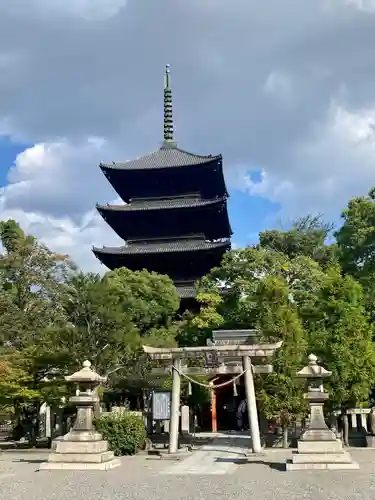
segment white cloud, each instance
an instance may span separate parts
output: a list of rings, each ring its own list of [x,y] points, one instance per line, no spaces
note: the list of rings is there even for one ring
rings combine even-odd
[[[325,124],[317,123],[311,132],[310,136],[296,145],[291,153],[291,162],[288,170],[279,171],[275,168],[263,171],[260,183],[248,183],[248,188],[250,193],[264,196],[275,202],[280,203],[283,213],[294,216],[302,212],[323,212],[329,217],[336,217],[338,208],[344,207],[351,196],[366,194],[370,187],[375,185],[375,107],[352,112],[334,102],[328,112]]]
[[[15,214],[30,230],[62,251],[64,246],[80,261],[91,243],[110,244],[114,234],[99,218],[90,219],[96,201],[105,202],[117,197],[98,168],[99,161],[124,160],[155,149],[162,138],[162,103],[163,67],[168,61],[172,66],[177,141],[183,148],[204,153],[222,152],[229,186],[248,190],[282,204],[284,210],[293,216],[309,211],[337,215],[350,196],[367,192],[375,181],[371,123],[375,99],[375,18],[369,14],[375,2],[332,0],[270,0],[265,2],[242,0],[126,0],[2,0],[1,4],[0,31],[0,134],[33,146],[20,154],[9,172],[9,185],[0,193],[2,218]],[[261,183],[254,184],[249,168],[263,168]]]
[[[98,201],[104,201],[108,198],[112,199],[116,196],[98,167],[100,161],[109,161],[116,150],[115,146],[101,138],[90,137],[85,140],[79,141],[74,144],[66,140],[49,143],[39,143],[27,149],[18,155],[14,164],[9,170],[8,179],[9,183],[5,190],[4,199],[4,209],[12,209],[20,207],[29,212],[39,212],[61,217],[67,215],[77,220]]]
[[[359,10],[366,12],[371,12],[371,13],[375,12],[375,0],[345,0],[345,3],[349,6],[357,8]]]
[[[8,11],[10,15],[21,16],[28,16],[32,15],[46,19],[52,16],[70,16],[85,19],[83,20],[94,21],[106,19],[116,15],[121,9],[125,8],[127,4],[127,0],[27,0],[27,3],[23,0],[3,0],[2,9]]]
[[[64,254],[69,255],[82,270],[89,271],[103,272],[107,269],[96,259],[91,250],[93,245],[101,247],[104,243],[108,246],[117,246],[122,243],[110,228],[109,228],[95,211],[86,212],[78,224],[68,217],[64,218],[55,218],[38,213],[30,212],[15,209],[2,211],[2,220],[12,219],[16,220],[27,234],[32,234],[37,237],[40,241],[53,251]]]
[[[276,71],[272,71],[267,77],[264,86],[264,91],[271,96],[275,98],[275,100],[282,104],[290,105],[294,102],[296,102],[297,96],[295,91],[290,77],[286,74],[282,72]]]
[[[101,246],[119,245],[123,243],[98,214],[94,207],[96,201],[109,202],[116,202],[120,201],[100,171],[97,159],[107,154],[113,148],[103,140],[98,138],[89,138],[85,142],[73,145],[66,141],[61,141],[54,143],[41,143],[27,149],[18,155],[14,164],[9,173],[9,184],[0,191],[0,211],[2,219],[12,218],[18,221],[26,233],[33,234],[54,251],[70,255],[79,266],[86,270],[105,270],[91,252],[92,245]],[[107,194],[107,199],[102,198],[101,194]]]

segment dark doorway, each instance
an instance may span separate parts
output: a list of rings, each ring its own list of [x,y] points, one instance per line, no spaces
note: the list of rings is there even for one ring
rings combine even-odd
[[[236,386],[236,390],[235,392],[232,383],[217,390],[216,400],[217,410],[217,425],[218,431],[223,431],[238,430],[237,419],[237,410],[241,402],[245,397],[245,393],[243,383],[239,382]],[[215,383],[221,383],[225,381],[225,380],[218,381]],[[236,392],[237,395],[233,394]]]

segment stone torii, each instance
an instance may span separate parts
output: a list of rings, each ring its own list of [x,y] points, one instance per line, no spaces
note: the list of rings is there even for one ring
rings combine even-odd
[[[195,375],[208,374],[208,370],[203,368],[189,367],[182,367],[181,360],[196,358],[206,355],[212,355],[222,358],[238,359],[242,360],[242,370],[245,380],[245,386],[250,428],[252,453],[260,453],[262,449],[261,444],[256,400],[253,376],[253,371],[269,373],[272,369],[271,365],[261,366],[252,364],[252,360],[256,359],[260,363],[273,355],[276,349],[281,347],[282,341],[275,343],[259,343],[248,345],[213,345],[198,347],[155,348],[150,346],[143,346],[144,352],[153,360],[169,361],[172,365],[172,393],[169,435],[169,453],[177,453],[178,447],[179,414],[181,381],[181,374],[191,374]],[[220,368],[214,369],[209,369],[210,376],[220,372]]]

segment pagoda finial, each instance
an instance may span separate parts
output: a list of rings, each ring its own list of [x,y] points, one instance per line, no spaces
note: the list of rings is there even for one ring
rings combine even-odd
[[[174,142],[173,135],[174,130],[173,123],[173,118],[172,95],[172,91],[170,83],[170,66],[168,63],[165,70],[164,93],[164,138],[163,147],[173,147],[177,144]]]

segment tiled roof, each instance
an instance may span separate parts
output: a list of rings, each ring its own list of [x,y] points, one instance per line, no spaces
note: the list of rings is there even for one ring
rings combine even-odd
[[[166,168],[188,166],[208,163],[216,159],[221,159],[221,155],[214,156],[210,155],[206,156],[193,154],[176,147],[163,147],[151,153],[133,160],[122,162],[114,162],[111,164],[100,164],[100,168],[115,169],[123,169],[136,170]]]
[[[137,242],[133,242],[125,246],[117,247],[92,248],[95,254],[112,254],[116,255],[147,254],[154,254],[172,252],[170,253],[179,252],[200,251],[220,248],[225,249],[230,248],[230,240],[228,240],[213,242],[206,241],[202,238],[192,238],[188,239],[180,239],[169,241],[164,240],[160,241]]]
[[[178,294],[180,298],[194,298],[196,295],[196,289],[194,285],[182,285],[176,284],[177,295]]]
[[[226,200],[222,197],[213,199],[202,199],[198,197],[182,197],[180,198],[161,199],[139,200],[135,200],[128,204],[118,205],[105,205],[97,204],[97,209],[100,211],[135,211],[148,210],[169,209],[184,208],[205,206],[223,202]]]

